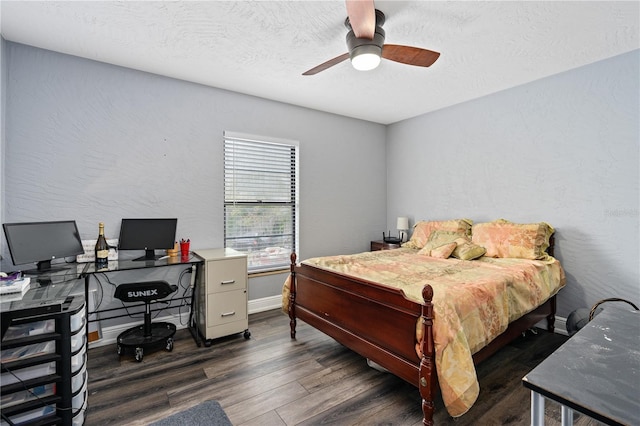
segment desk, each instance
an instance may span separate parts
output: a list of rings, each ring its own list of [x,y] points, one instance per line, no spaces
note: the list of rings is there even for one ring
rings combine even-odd
[[[169,257],[157,260],[146,260],[142,261],[123,259],[108,262],[107,266],[99,267],[93,262],[78,265],[80,276],[84,278],[85,282],[85,295],[89,295],[89,281],[93,275],[101,273],[109,273],[123,271],[127,271],[172,266],[188,266],[193,268],[191,282],[193,288],[198,281],[204,260],[195,253],[190,253],[189,257],[183,256]],[[191,298],[191,312],[188,327],[197,345],[201,347],[201,339],[197,331],[198,315],[198,309],[194,308],[198,306],[197,297],[198,297],[194,287]],[[88,314],[98,313],[96,312],[88,312]]]
[[[98,267],[94,262],[82,263],[78,264],[78,268],[81,276],[85,278],[97,273],[106,273],[120,271],[125,271],[160,267],[182,265],[197,265],[202,263],[203,259],[192,252],[188,257],[179,256],[166,258],[157,260],[146,260],[142,261],[122,259],[113,261],[109,261],[106,267]]]
[[[531,425],[544,425],[544,397],[562,404],[562,426],[573,423],[573,409],[606,424],[613,425],[636,425],[640,416],[640,312],[625,308],[615,309],[604,310],[557,350],[523,378],[523,385],[531,391]]]

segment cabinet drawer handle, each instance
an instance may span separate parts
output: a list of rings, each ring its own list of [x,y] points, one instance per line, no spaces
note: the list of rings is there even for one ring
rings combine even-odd
[[[222,312],[221,317],[226,317],[235,315],[236,312],[234,311],[231,312],[223,313]]]
[[[235,280],[224,280],[226,281],[221,281],[221,285],[234,284],[235,282]]]

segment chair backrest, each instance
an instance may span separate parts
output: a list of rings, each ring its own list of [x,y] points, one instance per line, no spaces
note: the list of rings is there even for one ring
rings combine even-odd
[[[146,303],[164,298],[176,291],[178,287],[175,285],[171,285],[165,281],[148,281],[146,282],[129,283],[119,284],[115,289],[114,297],[126,302],[131,302],[142,301]]]

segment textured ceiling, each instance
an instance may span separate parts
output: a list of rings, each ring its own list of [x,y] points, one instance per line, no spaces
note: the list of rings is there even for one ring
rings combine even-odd
[[[311,108],[385,124],[395,122],[522,84],[639,48],[640,2],[552,1],[467,2],[463,1],[378,1],[375,6],[388,16],[384,26],[387,43],[411,45],[441,52],[439,60],[430,68],[413,67],[384,60],[376,70],[365,72],[357,71],[346,61],[314,76],[301,76],[303,72],[346,51],[344,21],[346,14],[344,1],[210,1],[200,2],[104,1],[70,2],[1,1],[1,35],[7,40],[86,58]]]

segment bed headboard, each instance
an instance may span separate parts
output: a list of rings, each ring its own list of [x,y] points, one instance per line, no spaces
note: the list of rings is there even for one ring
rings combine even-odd
[[[552,256],[553,257],[554,256],[555,240],[554,234],[551,234],[549,238],[549,246],[546,251],[548,255]]]

